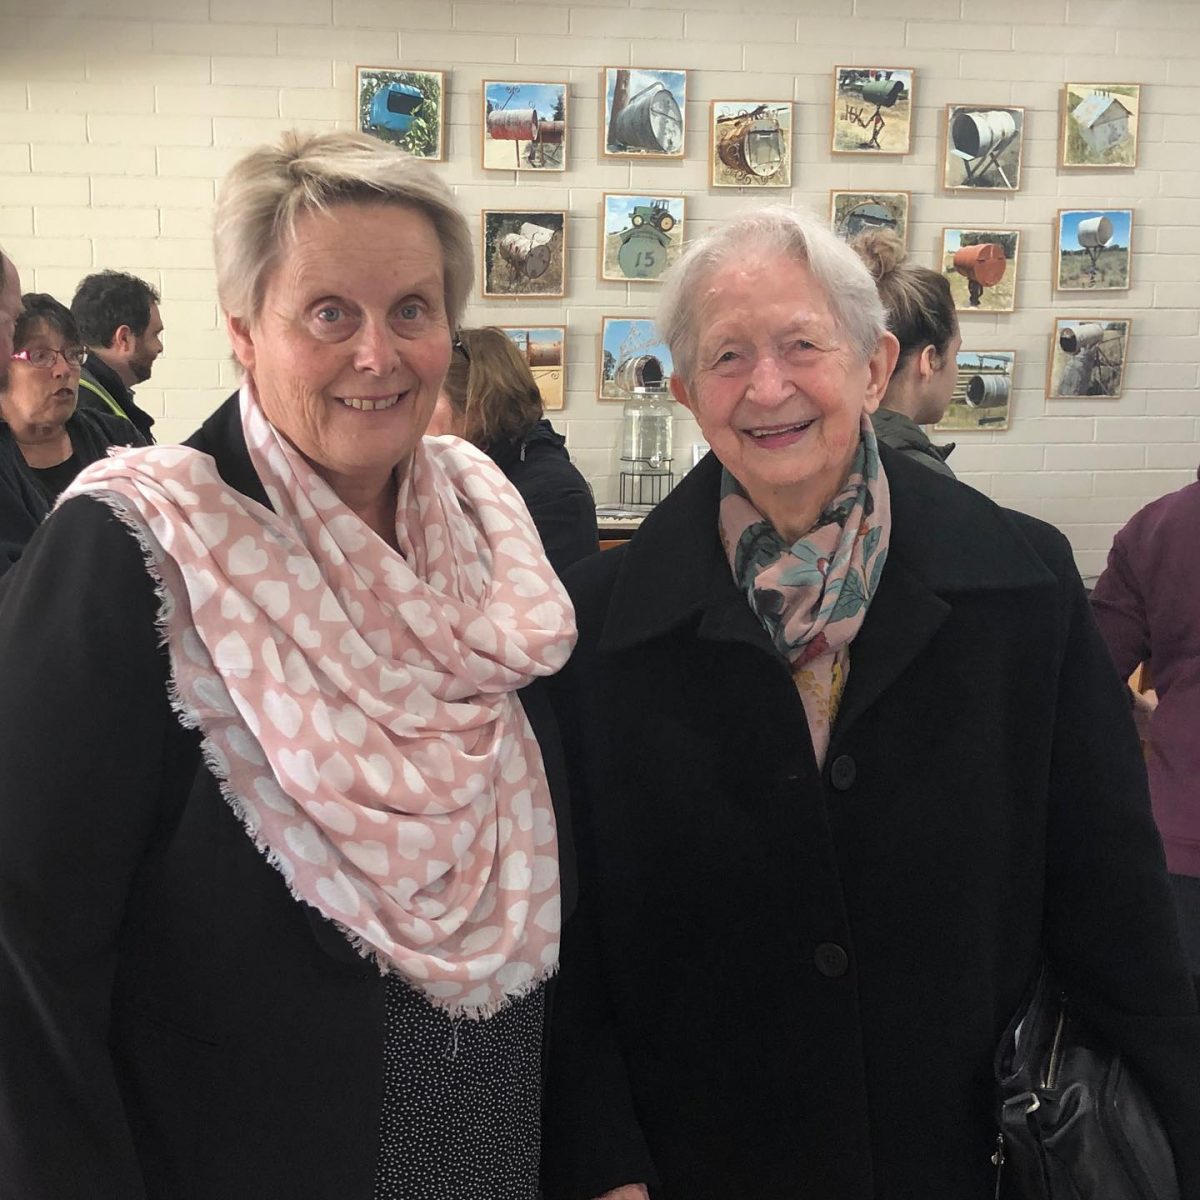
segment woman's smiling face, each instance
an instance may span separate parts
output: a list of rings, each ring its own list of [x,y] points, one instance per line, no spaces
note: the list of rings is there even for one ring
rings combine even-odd
[[[754,251],[714,269],[698,298],[698,333],[693,378],[686,382],[676,375],[672,386],[677,399],[691,410],[714,453],[781,533],[801,536],[844,481],[859,441],[862,416],[877,408],[896,358],[895,338],[887,333],[865,362],[834,321],[825,293],[804,263],[761,250]]]
[[[343,485],[356,489],[386,480],[395,466],[406,465],[430,418],[451,352],[451,335],[445,310],[442,249],[432,221],[418,209],[387,204],[345,203],[324,212],[306,212],[297,219],[294,239],[287,243],[267,285],[260,314],[249,322],[230,317],[229,329],[239,359],[252,377],[258,398],[268,419],[340,493]]]

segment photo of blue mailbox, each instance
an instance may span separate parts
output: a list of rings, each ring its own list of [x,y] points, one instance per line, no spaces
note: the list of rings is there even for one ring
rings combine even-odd
[[[397,83],[386,83],[376,91],[371,102],[371,122],[375,127],[401,134],[407,133],[411,127],[414,116],[425,99],[415,86]]]

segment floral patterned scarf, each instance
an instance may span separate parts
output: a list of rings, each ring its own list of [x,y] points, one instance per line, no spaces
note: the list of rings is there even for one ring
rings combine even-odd
[[[124,452],[85,469],[63,496],[91,495],[111,506],[139,538],[162,601],[160,622],[170,658],[172,698],[183,723],[202,731],[204,757],[248,832],[297,897],[340,925],[358,948],[453,1014],[482,1018],[537,986],[557,965],[560,922],[556,831],[542,755],[515,690],[564,666],[576,638],[572,605],[547,561],[523,501],[485,454],[454,438],[420,442],[398,490],[395,551],[352,512],[266,418],[247,383],[239,398],[247,448],[273,508],[268,509],[225,485],[211,457],[184,446],[158,446]]]
[[[876,438],[869,420],[863,416],[861,440],[845,482],[806,535],[789,546],[754,505],[729,471],[723,473],[719,514],[720,531],[735,581],[783,657],[788,661],[803,704],[818,765],[823,764],[849,670],[849,645],[861,626],[887,556],[891,524],[889,488],[879,458]]]

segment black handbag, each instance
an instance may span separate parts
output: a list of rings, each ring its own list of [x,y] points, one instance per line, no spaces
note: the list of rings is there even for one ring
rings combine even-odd
[[[1030,998],[1006,1030],[997,1051],[995,1069],[999,1092],[997,1145],[992,1160],[997,1170],[995,1196],[1007,1200],[1181,1200],[1170,1143],[1151,1101],[1120,1056],[1080,1025],[1046,967],[1042,969]]]

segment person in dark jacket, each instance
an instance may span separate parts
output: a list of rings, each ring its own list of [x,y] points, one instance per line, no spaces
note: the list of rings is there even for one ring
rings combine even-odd
[[[667,278],[659,323],[675,362],[674,395],[694,413],[711,450],[621,547],[587,559],[566,574],[581,632],[575,655],[558,681],[580,877],[578,911],[565,927],[546,1105],[544,1187],[547,1200],[741,1200],[983,1200],[996,1194],[995,1048],[1044,961],[1057,972],[1079,1020],[1119,1051],[1153,1096],[1172,1141],[1182,1196],[1200,1196],[1200,1016],[1176,932],[1164,864],[1128,704],[1095,627],[1067,542],[1059,533],[879,445],[866,416],[883,394],[897,347],[872,281],[859,259],[812,215],[764,207],[695,241]]]
[[[0,574],[17,560],[23,546],[64,489],[84,467],[106,456],[110,447],[142,444],[136,429],[121,417],[77,408],[80,366],[85,353],[70,311],[50,295],[30,293],[22,297],[23,310],[16,321],[7,383],[0,392],[0,456],[14,485],[0,491],[0,536],[5,548],[0,561]]]
[[[89,352],[81,377],[81,405],[128,419],[137,428],[144,444],[153,444],[154,418],[137,404],[132,388],[150,378],[154,363],[163,350],[163,323],[159,307],[159,294],[151,285],[134,275],[109,270],[87,276],[78,285],[71,307]]]
[[[573,562],[598,550],[598,534],[594,498],[585,478],[571,462],[564,440],[544,417],[542,398],[526,358],[502,330],[494,327],[460,330],[429,433],[459,435],[482,449],[493,459],[525,500],[552,565],[560,574]]]
[[[877,437],[885,444],[945,476],[955,477],[946,460],[955,444],[935,445],[920,426],[940,422],[951,400],[957,380],[957,357],[961,339],[950,286],[945,276],[927,268],[905,262],[904,245],[894,232],[878,229],[860,235],[851,243],[873,275],[887,315],[888,327],[900,344],[899,358],[885,393],[871,420]]]
[[[1200,555],[1200,481],[1146,504],[1115,537],[1105,568],[1091,594],[1092,609],[1121,679],[1126,679],[1140,663],[1149,663],[1156,703],[1146,718],[1146,759],[1153,810],[1164,844],[1177,913],[1194,976],[1200,977],[1200,736]]]
[[[423,438],[473,279],[470,227],[430,165],[366,134],[289,134],[235,163],[220,190],[214,245],[219,293],[244,384],[186,445],[137,448],[86,469],[0,584],[0,1194],[6,1200],[536,1200],[546,997],[573,888],[569,855],[560,871],[561,750],[541,679],[566,662],[574,642],[574,615],[517,492],[475,446]]]

